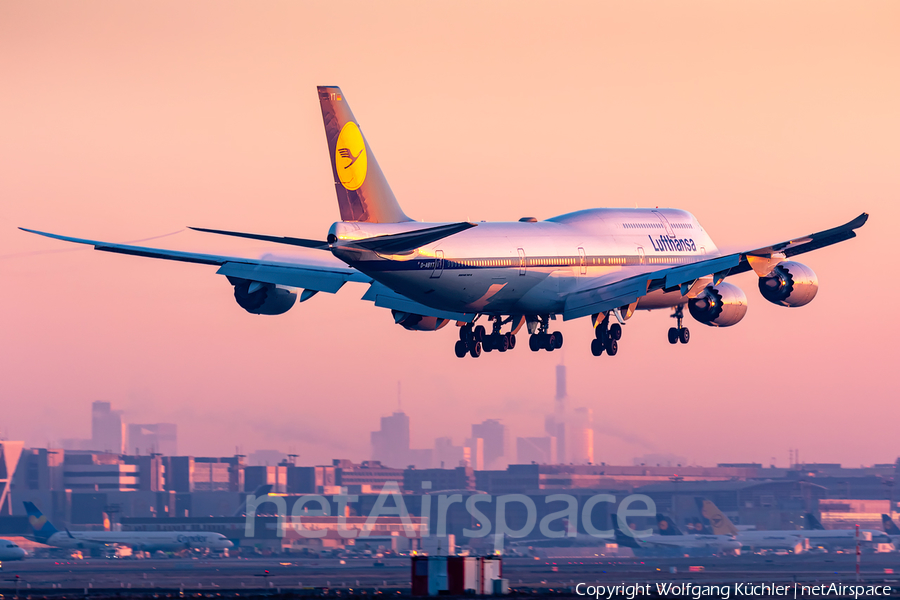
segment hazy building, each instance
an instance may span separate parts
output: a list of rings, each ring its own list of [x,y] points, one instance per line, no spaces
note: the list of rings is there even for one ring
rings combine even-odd
[[[379,462],[383,465],[396,468],[404,468],[409,465],[410,442],[410,432],[409,417],[401,411],[397,411],[390,416],[381,418],[381,429],[371,433],[372,459]]]
[[[518,437],[516,445],[517,452],[516,457],[518,463],[523,464],[533,463],[540,464],[553,464],[557,463],[556,452],[556,439],[551,436],[546,436],[542,437]]]
[[[499,469],[504,468],[508,464],[507,439],[507,434],[506,427],[497,419],[488,419],[481,423],[472,425],[472,439],[483,439],[483,468],[490,469]]]
[[[124,452],[124,426],[121,411],[111,409],[111,402],[95,401],[92,405],[92,424],[91,449],[100,451],[120,454]]]
[[[593,414],[591,409],[580,407],[574,410],[567,426],[567,444],[568,462],[576,464],[594,464]]]
[[[435,440],[435,446],[433,456],[433,468],[449,469],[461,466],[467,466],[469,462],[468,459],[469,452],[465,446],[454,446],[450,437],[440,437]]]
[[[556,365],[556,391],[554,399],[554,411],[545,417],[545,433],[554,439],[555,451],[555,457],[553,462],[567,463],[567,415],[566,406],[567,392],[566,369],[565,365]]]
[[[127,451],[132,452],[136,455],[145,454],[159,454],[167,456],[177,456],[177,425],[170,423],[158,423],[156,424],[128,424],[127,429]]]
[[[264,449],[250,453],[247,457],[249,464],[253,466],[260,466],[277,465],[286,459],[288,455],[276,450],[268,450]]]

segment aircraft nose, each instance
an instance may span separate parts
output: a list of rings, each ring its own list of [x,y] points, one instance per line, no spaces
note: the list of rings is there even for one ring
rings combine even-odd
[[[222,546],[225,548],[233,548],[234,546],[233,542],[230,542],[232,541],[226,539],[222,541]]]

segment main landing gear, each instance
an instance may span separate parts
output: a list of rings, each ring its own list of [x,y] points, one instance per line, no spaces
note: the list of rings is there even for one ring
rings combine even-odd
[[[618,341],[621,339],[623,330],[619,323],[609,324],[609,315],[606,313],[600,323],[595,326],[595,338],[591,343],[591,351],[594,356],[600,356],[605,350],[609,356],[615,356],[618,351]],[[594,317],[595,321],[599,319],[599,315]]]
[[[688,328],[683,327],[684,307],[681,305],[675,307],[675,309],[671,317],[677,319],[677,327],[673,327],[668,330],[668,340],[670,344],[676,344],[680,341],[683,345],[689,343],[690,339],[690,333]]]
[[[480,357],[483,351],[488,352],[495,350],[502,353],[515,348],[516,344],[516,335],[512,332],[503,334],[499,331],[505,322],[496,316],[493,321],[491,334],[487,334],[485,327],[481,325],[476,326],[468,325],[460,327],[459,332],[460,340],[456,342],[454,350],[457,357],[462,358],[468,354],[474,358]]]
[[[548,332],[549,326],[549,318],[545,315],[538,318],[538,325],[536,329],[529,339],[529,346],[532,351],[538,351],[543,350],[550,351],[561,348],[563,344],[563,336],[561,332]]]

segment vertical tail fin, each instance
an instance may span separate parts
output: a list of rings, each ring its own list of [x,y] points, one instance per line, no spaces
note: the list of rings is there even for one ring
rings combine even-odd
[[[318,90],[341,217],[342,221],[358,221],[378,223],[389,223],[411,221],[402,211],[361,130],[340,88],[335,86],[319,86]]]
[[[661,514],[657,514],[656,517],[658,527],[661,535],[668,536],[673,536],[684,535],[683,533],[673,520],[668,516]]]
[[[713,534],[718,535],[736,535],[739,533],[737,529],[727,516],[711,501],[703,498],[696,498],[695,500],[703,518],[707,519]]]
[[[617,514],[612,514],[611,519],[612,527],[614,531],[614,538],[617,545],[634,549],[642,547],[634,536],[626,534],[620,530]]]
[[[824,528],[820,521],[810,512],[805,513],[806,528],[809,530],[824,530]]]
[[[895,524],[890,516],[886,514],[881,515],[882,520],[883,528],[886,533],[890,535],[900,535],[900,528]]]
[[[33,535],[36,540],[41,542],[45,541],[58,531],[32,502],[25,501],[24,504]]]

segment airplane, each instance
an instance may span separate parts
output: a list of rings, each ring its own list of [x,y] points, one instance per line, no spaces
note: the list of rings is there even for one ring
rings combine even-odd
[[[796,256],[855,237],[868,218],[866,212],[840,226],[788,240],[731,253],[721,252],[697,219],[690,212],[668,208],[592,208],[544,219],[524,217],[512,222],[467,222],[433,223],[413,221],[400,207],[340,87],[319,85],[318,91],[341,220],[332,224],[324,240],[191,227],[197,231],[316,250],[317,258],[282,257],[269,253],[258,259],[185,252],[86,239],[21,228],[28,232],[68,242],[90,245],[101,251],[217,266],[233,287],[236,303],[252,315],[278,315],[322,292],[335,293],[349,281],[369,284],[362,299],[391,310],[395,322],[408,330],[435,331],[455,320],[460,332],[454,347],[456,357],[481,357],[483,350],[504,352],[515,347],[517,333],[526,326],[531,351],[552,351],[563,346],[563,333],[551,330],[551,320],[590,317],[595,334],[590,346],[593,356],[616,355],[624,326],[637,310],[672,309],[676,325],[667,331],[670,344],[689,343],[690,332],[683,322],[685,307],[697,322],[714,327],[730,327],[743,320],[749,303],[743,290],[724,279],[751,270],[758,276],[758,290],[767,301],[786,307],[803,307],[815,298],[819,280],[811,268],[792,259]]]
[[[188,549],[206,549],[219,552],[233,547],[233,543],[220,533],[185,531],[154,532],[150,531],[69,531],[67,528],[64,532],[58,531],[32,502],[25,501],[24,504],[32,530],[32,537],[37,541],[50,546],[68,549],[81,549],[100,548],[110,546],[128,546],[135,550],[148,551],[178,551]]]
[[[27,554],[27,552],[12,541],[4,539],[0,539],[0,561],[8,561],[23,560]]]
[[[797,554],[797,545],[806,542],[812,546],[835,545],[850,545],[856,543],[856,530],[834,530],[814,529],[792,530],[749,530],[739,531],[725,514],[710,500],[701,498],[696,498],[697,505],[703,517],[709,520],[713,532],[721,534],[732,534],[746,546],[757,548],[782,548],[793,549]],[[871,531],[861,530],[859,539],[863,542],[872,542],[873,538]]]
[[[853,545],[856,541],[855,529],[826,530],[819,520],[813,513],[807,512],[804,516],[806,524],[805,530],[822,532],[827,531],[841,531],[846,538],[847,543],[842,545]],[[860,529],[860,541],[868,541],[878,544],[892,544],[895,542],[888,533],[879,531],[864,529]],[[841,537],[842,541],[845,538]]]
[[[882,514],[881,517],[884,531],[889,537],[896,547],[900,548],[900,529],[894,522],[890,516],[886,514]]]
[[[668,554],[676,553],[680,555],[687,554],[693,555],[726,554],[738,555],[742,545],[731,535],[684,534],[677,526],[672,519],[662,514],[657,514],[656,518],[660,533],[656,535],[640,536],[627,534],[622,531],[616,515],[610,515],[616,543],[621,547],[627,547],[641,555]]]

